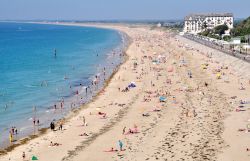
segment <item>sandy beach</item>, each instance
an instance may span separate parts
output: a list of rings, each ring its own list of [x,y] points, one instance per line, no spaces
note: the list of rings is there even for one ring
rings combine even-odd
[[[34,139],[23,145],[17,147],[12,151],[0,157],[1,161],[13,160],[14,161],[31,160],[33,156],[42,161],[77,161],[81,160],[96,161],[109,161],[113,160],[136,161],[148,160],[179,161],[202,161],[206,160],[231,161],[245,161],[250,160],[250,85],[250,64],[238,59],[196,43],[163,29],[140,25],[112,24],[95,24],[95,26],[114,29],[125,33],[131,38],[131,43],[126,52],[127,59],[111,79],[108,84],[93,101],[86,105],[63,124],[63,130],[49,131],[43,135]],[[69,24],[62,25],[75,25],[84,26],[85,24]],[[25,152],[25,158],[21,157]],[[123,145],[119,144],[119,139]]]

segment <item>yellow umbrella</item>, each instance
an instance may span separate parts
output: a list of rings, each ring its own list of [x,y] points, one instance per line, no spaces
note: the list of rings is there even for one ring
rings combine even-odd
[[[207,66],[204,64],[202,64],[201,68],[202,66],[202,69],[207,69]]]
[[[217,73],[216,76],[217,79],[220,79],[221,77],[221,73]]]

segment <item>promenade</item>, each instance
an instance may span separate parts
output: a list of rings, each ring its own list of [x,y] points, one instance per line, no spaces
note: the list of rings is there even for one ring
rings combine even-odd
[[[227,49],[222,45],[220,45],[215,42],[204,39],[201,38],[201,37],[190,34],[186,34],[182,36],[188,39],[196,42],[207,46],[220,51],[226,54],[236,57],[245,61],[249,63],[250,63],[250,55],[248,55],[245,53],[240,53],[240,52]]]

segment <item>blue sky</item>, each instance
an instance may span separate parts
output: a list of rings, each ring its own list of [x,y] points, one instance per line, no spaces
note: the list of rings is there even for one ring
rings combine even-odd
[[[110,19],[126,20],[159,19],[182,19],[186,15],[190,13],[225,12],[232,12],[236,18],[245,18],[250,16],[250,0],[0,0],[0,20],[10,19],[15,20],[40,19],[79,20],[112,20]]]

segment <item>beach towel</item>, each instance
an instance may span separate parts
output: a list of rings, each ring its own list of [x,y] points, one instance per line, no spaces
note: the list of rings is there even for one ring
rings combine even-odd
[[[173,70],[173,67],[169,67],[167,71],[169,72],[173,72],[174,68]]]

